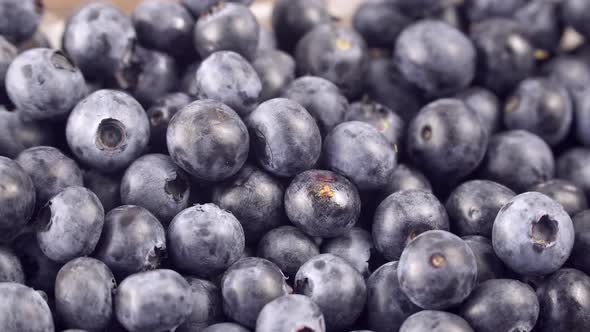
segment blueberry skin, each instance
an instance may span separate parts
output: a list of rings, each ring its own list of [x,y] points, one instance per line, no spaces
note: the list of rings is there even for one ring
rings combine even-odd
[[[475,256],[469,246],[462,240],[454,234],[441,230],[430,230],[419,235],[407,245],[400,258],[398,268],[398,277],[401,289],[413,303],[425,309],[443,309],[451,307],[460,303],[467,298],[476,285],[477,277],[477,262]]]
[[[291,222],[310,236],[327,237],[334,237],[346,234],[355,224],[360,214],[361,205],[360,196],[355,186],[344,177],[330,171],[316,170],[308,170],[296,176],[285,191],[285,208],[287,216]]]
[[[338,125],[326,136],[323,147],[323,156],[326,167],[331,170],[347,177],[361,190],[378,189],[384,187],[391,176],[397,165],[397,154],[393,147],[377,129],[369,124],[358,121],[350,121]]]
[[[319,306],[323,313],[328,330],[341,330],[352,325],[358,318],[366,303],[366,286],[365,281],[360,273],[343,259],[332,254],[321,254],[309,260],[301,266],[295,277],[295,292],[309,297]],[[346,284],[348,287],[339,287]]]
[[[514,271],[523,275],[544,275],[554,272],[562,266],[570,255],[574,242],[574,227],[570,217],[559,203],[540,193],[534,192],[528,192],[515,197],[500,210],[494,222],[492,233],[492,239],[494,250],[499,258]]]
[[[565,86],[572,95],[572,98],[574,102],[574,110],[575,108],[575,94],[584,91],[590,82],[590,68],[584,60],[578,56],[566,55],[561,55],[555,57],[541,68],[541,72],[545,75],[559,82]]]
[[[77,159],[103,172],[113,172],[125,168],[145,150],[150,136],[149,120],[143,108],[134,98],[123,92],[112,90],[100,90],[93,93],[79,103],[70,114],[66,127],[66,138],[69,146]]]
[[[253,257],[241,259],[230,267],[224,274],[221,281],[221,286],[224,312],[228,317],[242,325],[252,328],[256,326],[256,320],[260,312],[265,305],[273,300],[289,293],[289,290],[282,273],[276,265],[267,260]]]
[[[227,322],[229,323],[220,323],[212,325],[208,327],[201,331],[202,332],[249,332],[249,330],[236,323],[231,323]]]
[[[372,242],[371,234],[367,231],[361,228],[353,227],[350,231],[338,237],[330,239],[326,239],[321,246],[321,252],[335,255],[344,259],[360,273],[366,278],[370,275],[369,266],[369,261],[371,257],[371,251],[374,246]]]
[[[286,295],[278,298],[266,304],[261,311],[256,322],[256,332],[272,332],[276,331],[293,332],[297,332],[305,329],[320,332],[325,331],[325,326],[324,317],[318,305],[308,297],[301,295],[293,294],[295,295]]]
[[[136,7],[131,16],[132,21],[139,41],[143,46],[173,55],[178,56],[182,56],[193,51],[192,37],[195,20],[187,9],[179,3],[156,0],[144,0]]]
[[[167,230],[168,253],[174,265],[179,268],[197,276],[209,277],[218,274],[223,271],[239,259],[244,251],[245,243],[243,230],[237,219],[230,213],[212,204],[195,205],[180,212],[172,221]]]
[[[379,0],[361,3],[355,13],[352,19],[353,27],[362,35],[369,47],[374,48],[384,48],[389,49],[394,43],[403,29],[411,23],[411,18],[402,13],[397,7],[388,0]]]
[[[529,76],[533,70],[535,65],[534,50],[533,46],[518,22],[504,18],[490,18],[476,23],[471,27],[470,37],[477,50],[478,65],[477,67],[476,82],[489,89],[501,96],[510,91],[522,80]]]
[[[190,316],[193,306],[193,300],[189,283],[175,271],[164,269],[136,273],[128,277],[119,285],[115,298],[115,310],[118,321],[130,332],[141,331],[160,331],[174,329],[181,324]]]
[[[156,99],[150,108],[146,110],[150,123],[150,145],[152,149],[162,153],[167,152],[166,134],[169,123],[173,116],[181,109],[188,105],[193,99],[187,94],[180,92],[173,92]]]
[[[406,14],[416,18],[432,15],[439,13],[448,7],[452,6],[452,1],[446,0],[397,0],[391,2]]]
[[[407,319],[402,325],[399,332],[419,332],[423,331],[440,332],[445,332],[449,331],[458,332],[475,332],[464,319],[452,313],[441,311],[425,310],[414,314]]]
[[[279,97],[287,87],[295,78],[295,61],[289,54],[276,50],[264,50],[262,51],[258,51],[256,58],[252,63],[253,68],[255,69],[262,83],[262,89],[260,97],[261,102],[274,98]]]
[[[72,186],[83,186],[83,179],[82,172],[74,160],[67,157],[59,150],[53,147],[45,146],[37,146],[22,151],[15,160],[25,171],[30,177],[35,187],[37,202],[42,205],[55,195],[59,193],[67,187]]]
[[[259,25],[256,18],[249,8],[244,5],[237,3],[225,3],[219,0],[219,4],[211,9],[208,13],[200,16],[195,25],[193,35],[195,48],[203,59],[218,51],[232,51],[237,53],[250,60],[254,59],[256,55],[259,36]]]
[[[555,161],[550,147],[538,136],[529,132],[521,130],[512,130],[496,134],[490,138],[487,152],[485,157],[481,164],[480,171],[481,177],[504,185],[517,192],[522,192],[534,185],[544,182],[553,178],[555,171]]]
[[[112,308],[112,298],[116,288],[116,283],[113,275],[107,266],[99,260],[83,257],[72,260],[62,267],[57,276],[55,287],[55,298],[57,314],[67,327],[74,328],[80,328],[88,330],[102,330],[108,325],[113,315]]]
[[[219,0],[181,0],[182,5],[186,7],[196,19],[202,14],[206,13],[208,10],[218,4]]]
[[[419,311],[420,308],[413,304],[400,288],[397,274],[398,266],[398,262],[394,261],[383,265],[373,272],[367,280],[367,315],[368,327],[377,332],[391,332],[398,331],[403,322],[411,315]]]
[[[42,1],[30,0],[21,1],[15,0],[6,0],[0,3],[0,17],[4,17],[0,25],[0,34],[14,42],[19,43],[33,36],[41,21],[44,9],[43,3]]]
[[[256,255],[272,262],[277,265],[286,276],[292,279],[303,264],[310,259],[320,254],[318,247],[315,243],[312,238],[294,226],[282,226],[271,230],[262,237],[258,244]]]
[[[65,117],[78,102],[86,96],[87,90],[84,78],[80,71],[62,52],[49,49],[39,48],[26,51],[17,56],[7,69],[5,82],[6,90],[10,99],[23,114],[33,119],[53,119]]]
[[[349,104],[346,98],[335,84],[323,78],[314,76],[304,76],[296,79],[287,87],[283,94],[284,97],[295,101],[305,108],[315,119],[323,135],[327,134],[333,127],[344,121],[345,116],[349,108]]]
[[[39,211],[36,223],[40,224],[37,233],[37,237],[41,249],[45,255],[56,262],[65,263],[77,257],[89,255],[95,248],[101,234],[104,222],[104,210],[97,196],[88,189],[77,186],[68,187],[58,194],[52,197],[43,208]]]
[[[319,24],[331,22],[331,18],[325,0],[279,0],[274,5],[272,15],[272,26],[279,44],[280,48],[288,52],[292,52],[301,38]]]
[[[470,87],[456,94],[454,98],[460,99],[466,104],[468,108],[476,114],[480,120],[482,125],[488,134],[489,137],[500,128],[501,113],[500,106],[500,102],[497,96],[492,92],[484,88],[478,87]]]
[[[568,180],[574,183],[584,191],[587,197],[590,195],[590,167],[588,167],[590,160],[590,150],[585,148],[573,148],[568,150],[559,157],[557,161],[557,177],[563,179]]]
[[[52,48],[52,46],[48,39],[48,37],[46,33],[40,29],[37,29],[31,37],[24,41],[16,44],[16,45],[20,53],[35,48]]]
[[[10,158],[16,158],[19,153],[28,148],[36,146],[47,145],[53,145],[55,140],[55,133],[50,123],[27,119],[19,112],[9,112],[0,105],[0,155]]]
[[[590,248],[590,210],[585,210],[576,214],[573,218],[573,223],[575,231],[575,238],[574,245],[569,261],[571,265],[587,274],[590,272],[590,258],[587,253]]]
[[[33,214],[35,206],[36,198],[34,183],[24,169],[16,162],[8,158],[0,157],[0,176],[3,184],[0,188],[0,242],[5,242],[9,241],[21,231],[26,226]]]
[[[179,84],[179,90],[184,93],[192,97],[197,96],[198,92],[197,82],[197,78],[196,74],[200,66],[201,62],[199,59],[185,66],[182,70],[183,72],[181,76],[181,80]]]
[[[370,124],[380,131],[393,146],[401,145],[404,138],[405,130],[405,123],[400,116],[386,106],[374,101],[366,100],[353,103],[349,106],[345,116],[345,121],[361,121]]]
[[[313,167],[320,157],[322,139],[318,126],[310,114],[300,105],[296,102],[285,98],[275,98],[261,104],[247,117],[246,122],[252,141],[252,146],[256,159],[263,168],[275,175],[283,177],[291,177]]]
[[[474,180],[465,182],[453,190],[446,202],[445,206],[452,224],[452,228],[455,233],[460,236],[473,235],[478,235],[491,238],[493,224],[499,210],[516,195],[512,190],[500,184],[486,180]]]
[[[206,280],[199,279],[192,277],[185,277],[190,286],[191,295],[193,299],[193,305],[192,312],[188,318],[174,331],[183,332],[193,332],[202,331],[208,326],[214,323],[220,319],[222,315],[222,303],[220,291],[214,284]]]
[[[25,276],[22,265],[20,259],[16,255],[10,247],[0,246],[0,282],[11,282],[16,283],[25,284]]]
[[[4,299],[0,303],[0,330],[7,332],[19,332],[23,331],[38,332],[52,332],[55,330],[51,312],[47,303],[40,293],[26,286],[15,283],[7,282],[5,283],[0,283],[0,296]]]
[[[54,286],[57,274],[63,264],[55,262],[50,259],[41,251],[35,233],[26,233],[16,238],[12,245],[22,264],[27,285],[40,290],[51,296],[54,291]]]
[[[297,63],[297,70],[300,75],[310,75],[322,77],[332,82],[340,88],[343,94],[349,98],[357,97],[361,93],[364,80],[364,75],[367,68],[369,59],[367,47],[362,37],[353,29],[341,27],[331,24],[321,24],[309,31],[298,43],[295,52],[295,56]]]
[[[540,308],[540,313],[537,327],[540,332],[584,331],[590,329],[590,321],[587,319],[590,314],[590,277],[580,271],[573,269],[561,269],[551,276],[542,286],[537,292],[539,298]]]
[[[414,189],[432,192],[432,186],[424,174],[417,169],[407,164],[399,164],[396,168],[382,191],[383,198],[397,192]]]
[[[136,40],[136,34],[131,19],[113,5],[102,3],[91,3],[81,8],[68,19],[63,36],[62,43],[65,52],[81,70],[86,78],[107,78],[114,74],[123,66],[130,56]]]
[[[590,9],[590,4],[583,0],[566,0],[561,3],[561,12],[563,21],[568,25],[572,26],[576,31],[585,36],[590,36],[590,24],[588,21]]]
[[[184,171],[174,164],[172,160],[169,156],[161,154],[149,154],[136,159],[125,172],[121,181],[121,200],[123,204],[130,205],[136,205],[144,207],[160,220],[165,225],[169,223],[177,214],[188,206],[190,194],[190,184],[188,175]]]
[[[490,239],[479,235],[463,236],[462,238],[474,253],[477,263],[477,283],[479,284],[491,279],[497,279],[502,278],[505,274],[505,268],[501,260],[496,255],[493,249],[492,243]]]
[[[276,38],[275,33],[262,25],[259,25],[259,38],[257,48],[257,55],[264,51],[273,50],[277,50],[277,42]]]
[[[421,190],[408,190],[394,193],[381,202],[375,212],[372,229],[373,240],[376,248],[384,257],[391,261],[399,259],[407,245],[414,239],[423,232],[436,229],[449,231],[449,220],[444,207],[432,193]]]
[[[484,157],[488,143],[488,135],[478,118],[462,101],[455,99],[440,99],[425,106],[412,121],[409,125],[407,136],[407,150],[412,160],[431,176],[432,181],[448,183],[456,182],[471,173],[480,163]]]
[[[526,35],[534,46],[543,51],[549,51],[558,50],[561,40],[563,29],[562,21],[560,16],[561,8],[559,2],[549,1],[530,1],[520,8],[514,13],[514,17],[522,26]],[[540,55],[545,55],[541,51]]]
[[[204,59],[196,73],[196,90],[198,99],[210,99],[217,100],[224,103],[233,109],[242,116],[248,115],[256,106],[262,91],[262,84],[255,70],[247,60],[237,53],[230,51],[220,51],[212,54],[208,57]]]
[[[2,36],[0,36],[0,103],[4,103],[6,98],[5,83],[5,79],[7,71],[10,65],[16,57],[18,53],[18,51],[16,47]]]
[[[416,22],[403,30],[395,43],[393,58],[405,79],[414,84],[427,94],[432,96],[447,95],[467,87],[475,77],[476,61],[476,50],[469,38],[456,28],[442,21],[428,19]]]
[[[134,273],[158,268],[166,254],[166,234],[163,226],[149,211],[139,206],[123,205],[112,210],[106,214],[104,228],[95,249],[93,256],[106,264],[118,279],[122,279]]]
[[[220,102],[209,100],[198,100],[188,105],[178,112],[170,121],[167,132],[167,144],[172,160],[184,170],[197,179],[207,181],[220,181],[228,178],[237,173],[245,163],[248,156],[250,139],[247,128],[238,115],[231,108]]]
[[[504,1],[486,0],[468,0],[464,2],[463,8],[467,17],[471,22],[475,22],[492,17],[510,17],[514,15],[517,9],[521,8],[528,1],[524,0],[508,0]]]
[[[83,173],[84,186],[94,192],[100,200],[105,212],[105,213],[110,211],[116,207],[121,205],[120,198],[120,176],[107,175],[94,170],[88,170]]]
[[[562,205],[566,212],[572,217],[578,213],[588,208],[588,202],[585,194],[583,190],[575,184],[567,180],[553,179],[532,187],[529,191],[535,191],[546,195]]]

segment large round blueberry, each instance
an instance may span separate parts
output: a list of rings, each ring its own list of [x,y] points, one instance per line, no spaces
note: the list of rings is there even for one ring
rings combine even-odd
[[[587,198],[582,188],[570,181],[558,179],[554,179],[539,184],[530,188],[530,191],[536,191],[546,195],[562,205],[566,212],[572,217],[578,213],[588,208],[588,203]]]
[[[220,290],[216,285],[206,280],[199,279],[192,277],[185,277],[190,286],[191,297],[193,298],[193,303],[192,312],[184,322],[174,331],[181,332],[188,332],[203,331],[204,328],[220,320],[222,313],[222,303]]]
[[[0,22],[0,35],[5,37],[16,43],[19,43],[25,41],[34,35],[34,34],[41,22],[44,8],[42,1],[34,0],[26,0],[22,1],[18,0],[3,0],[0,4],[0,16],[2,19]]]
[[[463,101],[469,109],[477,115],[480,120],[481,124],[490,136],[499,129],[501,117],[500,102],[497,96],[492,92],[486,89],[479,87],[471,87],[456,94],[454,97]]]
[[[372,229],[373,240],[376,248],[383,256],[389,260],[398,260],[408,243],[424,232],[437,229],[449,231],[449,220],[444,207],[433,194],[427,191],[419,190],[409,190],[407,191],[399,191],[387,197],[376,209]]]
[[[363,37],[369,47],[376,48],[390,49],[404,28],[412,22],[411,18],[407,16],[392,2],[388,0],[379,0],[375,1],[363,1],[354,14],[352,21],[354,27]]]
[[[491,279],[498,279],[504,276],[505,272],[505,268],[501,260],[496,255],[493,249],[492,243],[490,239],[479,235],[463,236],[462,238],[474,253],[477,263],[477,273],[478,275],[477,280],[478,284]]]
[[[177,267],[197,276],[212,276],[224,271],[228,267],[240,258],[244,250],[244,233],[238,220],[230,213],[212,204],[195,205],[180,212],[172,221],[167,232],[168,251],[173,264]]]
[[[574,242],[574,227],[571,219],[560,204],[540,193],[534,192],[528,192],[519,195],[503,206],[496,218],[493,225],[492,238],[494,250],[500,259],[514,271],[524,275],[544,275],[554,272],[562,266],[570,255]]]
[[[47,303],[40,293],[28,287],[16,283],[8,282],[0,283],[0,296],[3,300],[0,303],[0,329],[4,332],[21,332],[25,331],[36,332],[51,332],[55,331],[54,324],[51,311]]]
[[[9,241],[21,231],[29,221],[32,216],[35,207],[36,197],[34,183],[24,169],[14,161],[4,157],[0,157],[0,177],[2,185],[0,185],[0,242]]]
[[[149,121],[143,107],[133,98],[125,93],[113,90],[98,90],[80,102],[69,116],[66,127],[66,136],[69,147],[78,159],[91,166],[106,172],[113,172],[126,167],[142,153],[148,144],[150,133]]]
[[[410,190],[416,189],[417,190],[422,190],[432,192],[432,186],[424,174],[412,166],[405,164],[399,164],[389,179],[386,185],[382,190],[383,197],[386,197],[399,191]]]
[[[310,114],[300,105],[294,101],[282,98],[276,98],[265,102],[258,106],[255,111],[250,114],[246,121],[252,141],[252,146],[257,160],[264,169],[276,175],[286,177],[294,176],[314,166],[320,157],[322,140],[318,126]]]
[[[54,287],[57,274],[62,265],[48,258],[41,250],[36,237],[34,233],[26,233],[16,238],[12,245],[21,262],[25,274],[26,284],[36,289],[41,290],[50,295],[54,294]]]
[[[582,148],[572,148],[561,155],[557,162],[557,177],[563,179],[571,181],[582,189],[588,197],[590,194],[590,149]]]
[[[83,172],[84,186],[94,192],[100,200],[103,206],[105,213],[120,205],[120,174],[104,174],[95,170],[87,170]]]
[[[400,328],[399,332],[421,332],[425,331],[436,332],[446,332],[450,331],[457,332],[475,332],[464,319],[452,313],[441,311],[425,310],[414,314],[404,321],[404,322]]]
[[[358,227],[353,227],[350,231],[340,236],[322,242],[321,248],[321,252],[335,255],[344,259],[365,277],[368,277],[370,273],[369,268],[369,261],[371,257],[372,250],[374,246],[372,242],[371,234],[367,231]]]
[[[408,244],[401,256],[398,267],[398,276],[401,289],[410,299],[415,304],[425,309],[443,309],[451,307],[460,303],[467,298],[476,285],[477,277],[477,261],[470,247],[462,240],[454,234],[440,230],[432,230],[421,234]]]
[[[162,153],[167,152],[166,134],[169,123],[173,116],[192,101],[192,97],[182,92],[176,92],[174,93],[166,94],[155,101],[150,108],[146,110],[150,123],[150,145],[151,149]]]
[[[169,124],[167,132],[167,146],[173,161],[191,175],[200,180],[211,181],[218,181],[226,179],[238,172],[244,164],[248,156],[250,141],[247,128],[238,115],[229,107],[220,102],[209,100],[198,100],[185,107],[174,116]]]
[[[264,50],[258,52],[256,58],[251,64],[258,74],[262,84],[262,91],[260,97],[261,102],[274,98],[279,97],[288,86],[295,78],[295,63],[293,58],[286,53],[276,50]]]
[[[270,302],[264,306],[259,315],[256,324],[256,332],[273,332],[278,331],[289,332],[310,331],[325,331],[325,325],[324,317],[318,305],[308,297],[295,294],[293,295],[286,295],[278,298]]]
[[[23,267],[20,260],[16,255],[11,248],[8,247],[0,246],[0,282],[12,282],[16,283],[25,284],[25,276],[24,272]]]
[[[274,5],[272,15],[272,25],[280,47],[289,52],[293,51],[299,40],[308,32],[318,25],[324,23],[330,22],[331,18],[325,0],[277,0]]]

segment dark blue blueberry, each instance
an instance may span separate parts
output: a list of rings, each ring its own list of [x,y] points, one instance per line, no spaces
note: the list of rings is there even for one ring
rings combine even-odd
[[[292,223],[311,236],[326,237],[334,237],[346,234],[355,224],[360,214],[361,204],[360,196],[356,187],[346,178],[331,171],[317,170],[309,170],[297,175],[290,184],[285,193],[285,208],[287,216]]]
[[[454,98],[460,99],[466,104],[468,108],[476,114],[480,120],[481,124],[490,136],[500,128],[501,113],[500,102],[494,93],[486,89],[478,87],[471,87],[456,94]]]
[[[386,185],[382,191],[382,195],[386,197],[394,193],[401,191],[414,189],[432,192],[432,186],[426,177],[417,169],[411,166],[404,164],[399,164],[389,179]]]
[[[54,141],[55,132],[50,124],[40,121],[26,119],[20,112],[9,112],[0,105],[0,156],[5,156],[11,158],[15,158],[19,153],[28,148],[43,145],[52,145]]]
[[[256,332],[274,332],[278,331],[289,332],[312,331],[325,331],[325,325],[324,317],[318,305],[308,297],[295,294],[293,295],[286,295],[278,298],[270,302],[264,306],[259,315],[256,324]]]
[[[477,280],[478,284],[491,279],[499,279],[505,275],[505,268],[501,260],[496,255],[493,249],[492,243],[490,239],[482,236],[473,235],[471,236],[466,236],[462,237],[474,254],[477,262],[477,273],[478,275]]]
[[[33,36],[41,22],[44,9],[43,1],[35,0],[3,0],[0,4],[0,17],[2,17],[0,24],[0,34],[14,42],[19,43]]]
[[[588,209],[588,203],[587,198],[583,190],[575,184],[567,180],[553,179],[539,184],[530,188],[530,191],[536,191],[546,195],[562,205],[566,212],[572,217],[583,210]]]
[[[272,15],[272,25],[278,42],[280,47],[288,52],[292,52],[300,39],[317,25],[331,21],[331,17],[325,0],[278,0],[274,5]]]
[[[431,230],[418,235],[414,240],[410,242],[404,250],[399,261],[398,270],[398,276],[401,289],[410,299],[413,303],[425,309],[444,309],[457,305],[467,298],[476,285],[477,277],[477,261],[472,251],[465,241],[453,234],[442,230]]]
[[[246,126],[238,115],[231,108],[220,102],[209,100],[198,100],[181,109],[170,121],[167,132],[167,146],[173,161],[192,176],[200,180],[211,181],[218,181],[226,179],[237,173],[245,163],[248,156],[250,140]]]
[[[319,128],[311,115],[300,105],[296,102],[285,98],[276,98],[262,103],[249,116],[246,120],[252,142],[252,146],[257,160],[264,169],[278,176],[291,177],[313,167],[320,157],[322,140]]]
[[[94,170],[88,170],[83,172],[84,186],[94,192],[100,200],[103,206],[105,213],[120,205],[120,176],[107,175]]]
[[[109,324],[113,314],[112,298],[116,289],[116,283],[113,275],[107,266],[99,260],[83,257],[72,260],[62,267],[57,276],[55,287],[55,302],[57,314],[66,327],[86,329],[91,331],[104,329]]]
[[[295,63],[293,58],[286,53],[276,50],[264,50],[258,52],[256,58],[252,63],[253,66],[260,78],[262,85],[262,91],[260,97],[261,102],[274,98],[279,97],[287,87],[295,78]]]
[[[191,277],[185,277],[190,286],[191,297],[193,298],[193,303],[192,312],[188,317],[183,324],[179,326],[175,331],[180,332],[196,332],[201,331],[208,326],[220,320],[222,313],[222,303],[220,290],[212,283],[208,281]]]
[[[344,259],[360,273],[366,278],[370,275],[369,266],[369,261],[371,257],[373,246],[371,235],[369,232],[361,228],[353,227],[350,231],[338,237],[330,239],[326,239],[321,246],[321,252],[335,255]]]
[[[159,152],[167,152],[166,134],[169,123],[173,116],[181,109],[187,105],[193,100],[190,96],[181,92],[176,92],[174,93],[167,94],[155,100],[155,101],[150,108],[146,110],[150,123],[150,148]]]
[[[9,66],[16,57],[18,53],[18,51],[16,47],[2,36],[0,36],[0,104],[6,104],[7,98],[5,88],[5,79],[7,71]]]
[[[528,2],[525,0],[505,0],[501,1],[491,0],[466,0],[463,5],[464,10],[468,19],[472,22],[476,22],[493,17],[510,17],[514,15],[517,9],[518,9]]]
[[[433,332],[446,332],[450,331],[457,332],[475,332],[464,319],[459,316],[448,312],[428,310],[424,310],[414,314],[407,319],[402,325],[399,332],[422,332],[426,331]]]
[[[21,332],[25,331],[36,332],[51,332],[55,331],[52,315],[49,306],[41,294],[31,288],[16,283],[6,282],[0,284],[0,297],[3,299],[0,302],[0,329],[4,332]]]
[[[395,45],[393,59],[399,69],[406,80],[414,84],[428,95],[433,96],[447,95],[467,87],[475,77],[476,61],[476,51],[470,39],[456,28],[442,21],[434,20],[421,20],[404,29],[397,40]]]
[[[376,189],[383,188],[397,166],[397,153],[391,143],[373,125],[358,121],[349,121],[336,126],[326,137],[323,147],[323,156],[326,167],[347,177],[361,190]]]
[[[134,273],[158,268],[166,254],[166,237],[164,228],[156,218],[147,210],[138,206],[125,205],[115,208],[106,214],[104,228],[94,251],[93,256],[106,264],[113,272],[117,278],[122,279]]]
[[[173,330],[184,322],[190,316],[193,306],[193,299],[189,283],[180,275],[172,270],[162,269],[138,273],[130,276],[121,282],[117,290],[115,300],[115,311],[118,320],[129,332]]]
[[[492,236],[494,250],[499,258],[514,271],[523,275],[544,275],[554,272],[563,265],[571,253],[574,242],[574,227],[571,219],[560,204],[540,193],[534,192],[528,192],[515,197],[501,208],[494,222]]]
[[[584,0],[564,0],[561,4],[561,12],[564,23],[574,28],[578,32],[586,37],[590,36],[590,3]]]
[[[405,135],[405,124],[401,117],[392,110],[385,106],[377,102],[369,100],[363,100],[363,101],[352,103],[348,109],[345,116],[345,121],[359,121],[368,123],[376,128],[386,137],[389,142],[395,146],[401,145]]]
[[[276,265],[265,259],[250,257],[252,258],[243,258],[231,266],[225,273],[221,281],[221,286],[223,302],[223,308],[226,315],[238,323],[251,328],[255,327],[257,318],[260,312],[265,305],[273,300],[290,293],[284,277],[281,271]]]
[[[0,190],[0,242],[7,242],[13,239],[28,223],[33,214],[35,206],[36,198],[34,183],[24,169],[16,162],[8,158],[0,157],[0,177],[1,181]]]
[[[411,19],[403,13],[389,0],[363,1],[354,14],[352,22],[354,27],[363,37],[369,47],[383,48],[387,49],[391,48],[398,36],[405,27],[411,23]]]
[[[573,223],[575,231],[575,237],[574,246],[569,261],[571,265],[587,274],[590,273],[590,255],[587,254],[590,252],[590,210],[585,210],[573,216]]]
[[[25,284],[25,276],[24,272],[23,267],[20,260],[13,251],[13,250],[8,247],[0,246],[0,282],[12,282],[16,283]]]
[[[491,181],[483,180],[474,180],[465,182],[453,190],[446,202],[445,206],[452,224],[453,231],[460,236],[471,235],[480,235],[491,239],[493,223],[500,208],[510,201],[516,194],[508,188],[500,184]]]
[[[40,249],[36,236],[32,233],[27,233],[18,237],[13,243],[14,252],[17,254],[22,264],[26,280],[26,284],[33,288],[41,290],[50,295],[54,293],[54,286],[57,274],[62,265],[49,259]]]
[[[372,229],[373,240],[376,248],[383,256],[389,260],[398,260],[406,246],[419,235],[424,232],[431,230],[449,230],[449,220],[444,207],[434,195],[428,191],[418,190],[405,190],[394,193],[381,202],[375,212]]]
[[[197,276],[211,277],[222,272],[240,258],[244,250],[244,233],[238,220],[230,213],[212,204],[195,205],[180,212],[172,221],[167,231],[167,237],[168,253],[173,264],[178,268]]]
[[[557,161],[557,177],[563,179],[570,181],[579,187],[585,192],[586,196],[590,195],[590,150],[585,148],[578,147],[568,150],[559,157]]]
[[[150,135],[150,127],[148,118],[143,108],[134,98],[123,92],[112,90],[100,90],[90,95],[79,103],[69,116],[66,127],[66,136],[69,147],[78,159],[92,167],[105,172],[113,172],[125,168],[144,151],[148,143]]]
[[[485,157],[481,164],[480,173],[482,177],[502,184],[517,192],[522,192],[534,185],[544,182],[553,178],[555,170],[555,161],[550,147],[538,136],[523,130],[512,130],[503,132],[495,135],[490,138],[487,152]]]
[[[238,324],[234,323],[226,322],[228,323],[220,323],[212,325],[211,325],[200,332],[250,332],[249,330]]]
[[[560,13],[560,1],[540,1],[528,1],[514,13],[514,17],[522,26],[525,34],[534,46],[539,49],[535,54],[538,59],[543,60],[548,57],[549,53],[558,50],[561,41],[563,29]]]
[[[323,313],[328,330],[341,330],[351,326],[359,317],[366,303],[366,286],[365,281],[360,273],[343,259],[331,254],[321,254],[311,259],[301,266],[296,275],[294,283],[296,293],[308,296],[319,306]]]
[[[48,49],[39,48],[26,51],[15,58],[7,70],[5,84],[8,95],[20,112],[34,119],[64,118],[87,93],[84,77],[79,69],[75,67],[65,55],[59,51]]]
[[[93,252],[101,234],[104,222],[104,210],[97,196],[86,188],[74,186],[65,188],[62,192],[52,197],[38,213],[36,223],[38,227],[37,236],[40,248],[46,256],[57,262],[64,263],[75,258],[88,255]]]

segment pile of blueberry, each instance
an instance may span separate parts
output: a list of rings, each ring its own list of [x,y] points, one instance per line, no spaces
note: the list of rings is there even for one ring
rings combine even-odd
[[[567,43],[569,35],[590,38],[590,0],[372,0],[361,3],[349,26],[331,15],[324,0],[276,0],[272,14],[272,30],[262,26],[249,8],[250,0],[143,0],[130,17],[103,1],[84,5],[67,19],[60,50],[51,48],[38,26],[43,14],[42,0],[0,0],[0,332],[165,332],[359,332],[590,332],[590,43]]]

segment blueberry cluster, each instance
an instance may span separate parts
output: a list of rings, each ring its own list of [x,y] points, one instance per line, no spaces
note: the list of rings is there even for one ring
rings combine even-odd
[[[276,0],[272,13],[272,30],[264,27],[250,9],[251,0],[143,0],[129,17],[108,2],[85,4],[67,19],[60,49],[52,49],[38,26],[43,14],[42,0],[0,0],[0,332],[362,332],[590,332],[590,43],[571,41],[573,35],[590,40],[590,0],[373,0],[361,2],[349,25],[332,17],[325,0]]]

